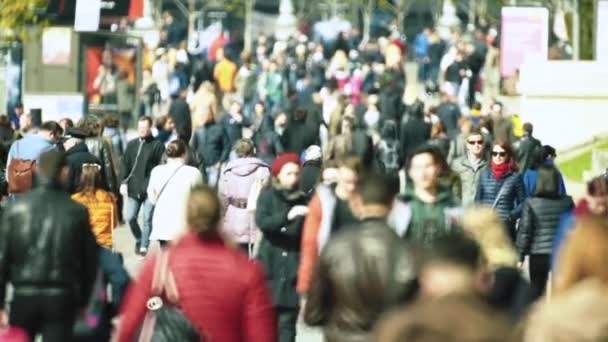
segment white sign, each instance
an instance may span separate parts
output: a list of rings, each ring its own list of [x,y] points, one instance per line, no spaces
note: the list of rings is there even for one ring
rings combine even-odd
[[[596,60],[608,62],[608,1],[605,0],[598,1],[596,24],[597,22],[596,35]]]
[[[26,112],[33,108],[42,108],[42,121],[60,121],[61,119],[68,118],[76,122],[82,118],[84,114],[84,97],[82,94],[66,93],[57,93],[53,94],[25,94],[23,97],[23,102]]]
[[[71,28],[67,27],[49,27],[44,29],[42,37],[42,62],[46,65],[65,65],[69,64],[71,55]]]
[[[75,23],[74,25],[75,31],[84,32],[94,32],[98,30],[100,21],[102,2],[101,0],[77,0],[76,4],[75,17]]]

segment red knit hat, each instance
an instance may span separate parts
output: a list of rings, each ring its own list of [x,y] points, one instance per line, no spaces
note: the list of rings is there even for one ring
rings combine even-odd
[[[293,163],[299,165],[300,165],[300,159],[298,155],[294,153],[283,153],[276,158],[271,165],[271,174],[276,177],[280,172],[283,167],[284,166],[289,163]]]

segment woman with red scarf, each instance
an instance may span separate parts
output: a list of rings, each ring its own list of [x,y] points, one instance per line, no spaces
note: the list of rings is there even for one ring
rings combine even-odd
[[[492,146],[490,163],[481,173],[475,198],[476,203],[494,208],[498,215],[505,225],[512,240],[515,241],[516,224],[521,215],[522,205],[524,201],[525,197],[523,182],[521,176],[517,171],[517,167],[512,148],[508,143],[497,141]]]

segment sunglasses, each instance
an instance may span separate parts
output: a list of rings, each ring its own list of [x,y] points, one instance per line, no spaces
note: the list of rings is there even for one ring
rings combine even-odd
[[[491,153],[493,157],[498,157],[496,156],[504,157],[508,154],[505,152],[498,152],[494,151]]]
[[[467,141],[468,144],[473,145],[483,145],[483,140],[474,140],[470,141]]]

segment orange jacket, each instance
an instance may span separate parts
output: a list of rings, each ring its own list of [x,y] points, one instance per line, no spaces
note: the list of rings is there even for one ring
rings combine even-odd
[[[316,267],[319,256],[318,245],[318,236],[322,219],[322,210],[321,201],[318,194],[315,194],[308,205],[309,211],[304,222],[301,243],[300,261],[297,280],[297,292],[302,295],[306,294],[310,286],[311,280]]]
[[[72,195],[72,199],[82,204],[88,209],[90,224],[98,244],[107,248],[112,248],[113,243],[112,238],[112,230],[115,228],[117,220],[117,205],[113,194],[103,190],[98,190],[94,193],[86,193],[80,192]]]

